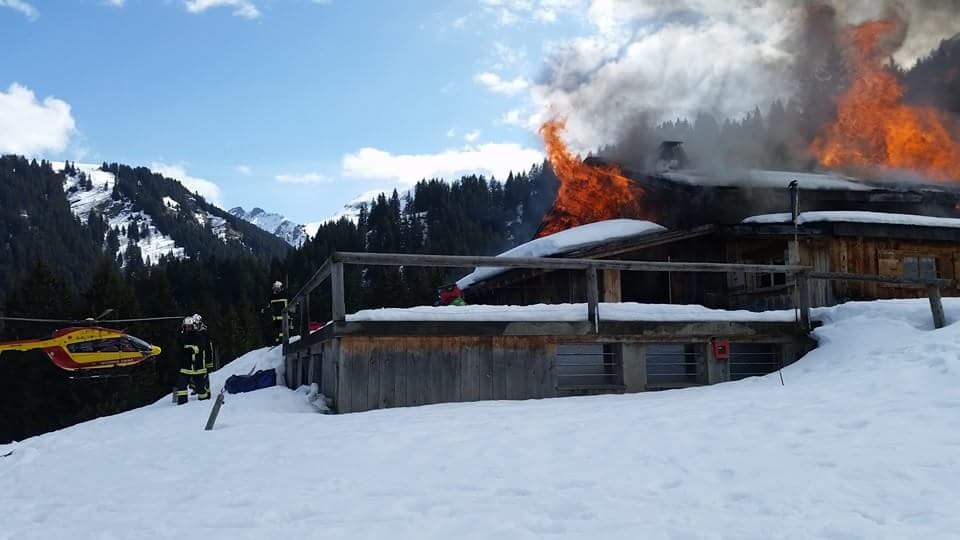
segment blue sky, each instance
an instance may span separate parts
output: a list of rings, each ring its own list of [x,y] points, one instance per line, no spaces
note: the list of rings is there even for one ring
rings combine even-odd
[[[520,2],[516,11],[499,1],[227,0],[0,0],[0,90],[10,98],[17,84],[20,101],[46,111],[50,134],[38,133],[32,143],[0,145],[0,151],[27,150],[33,156],[98,163],[105,160],[152,166],[192,182],[226,207],[258,205],[302,222],[326,218],[361,193],[410,183],[418,173],[456,174],[451,167],[492,171],[527,167],[540,158],[541,144],[534,132],[517,119],[531,81],[537,77],[545,44],[577,34],[583,24],[568,12],[559,17]],[[69,107],[68,119],[52,111],[59,102]]]
[[[304,223],[330,218],[358,195],[410,185],[423,177],[454,178],[471,171],[498,175],[526,168],[543,158],[537,127],[549,117],[566,118],[565,139],[576,152],[585,152],[616,141],[640,118],[670,119],[707,112],[719,118],[736,117],[790,95],[794,86],[789,67],[797,50],[791,39],[806,11],[791,0],[167,0],[0,0],[0,152],[97,163],[106,160],[146,166],[182,180],[224,207],[258,205]],[[960,18],[941,16],[906,2],[902,7],[910,25],[896,59],[905,66],[960,29]],[[839,2],[837,16],[844,25],[886,15],[883,3]]]

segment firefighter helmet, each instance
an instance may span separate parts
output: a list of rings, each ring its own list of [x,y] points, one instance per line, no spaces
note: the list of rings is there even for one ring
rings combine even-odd
[[[202,316],[198,314],[194,314],[194,315],[184,318],[182,325],[185,330],[202,330],[206,328]]]
[[[275,281],[272,286],[273,292],[276,293],[280,293],[283,289],[283,283],[280,281]]]

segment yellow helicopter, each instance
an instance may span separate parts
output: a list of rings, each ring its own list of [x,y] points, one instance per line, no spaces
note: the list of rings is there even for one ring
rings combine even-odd
[[[26,351],[41,350],[47,355],[54,365],[64,370],[76,372],[133,366],[151,358],[157,357],[162,349],[123,331],[98,326],[101,322],[111,324],[173,320],[182,320],[182,317],[162,317],[100,321],[112,312],[111,308],[98,317],[78,321],[74,320],[45,319],[12,317],[0,317],[1,321],[71,325],[55,331],[50,338],[15,341],[0,343],[0,354],[6,351]]]

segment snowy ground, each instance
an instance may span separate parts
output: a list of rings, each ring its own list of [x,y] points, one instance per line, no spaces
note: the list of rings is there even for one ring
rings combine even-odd
[[[934,332],[925,300],[850,304],[816,313],[826,323],[816,331],[821,347],[784,371],[785,387],[775,375],[705,388],[633,395],[442,405],[337,416],[318,415],[305,403],[304,394],[276,388],[228,398],[215,431],[202,432],[210,402],[175,407],[166,398],[147,408],[97,420],[0,448],[0,478],[0,539],[173,538],[393,538],[856,539],[958,538],[960,520],[960,323]],[[276,352],[257,351],[230,364],[213,378],[217,388],[228,374],[277,362]],[[950,320],[960,321],[960,300],[946,301]]]

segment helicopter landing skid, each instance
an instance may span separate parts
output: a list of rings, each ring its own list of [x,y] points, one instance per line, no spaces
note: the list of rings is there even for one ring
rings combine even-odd
[[[69,376],[68,379],[74,381],[97,380],[103,380],[123,378],[129,378],[131,374],[96,374],[92,375],[83,375]]]

